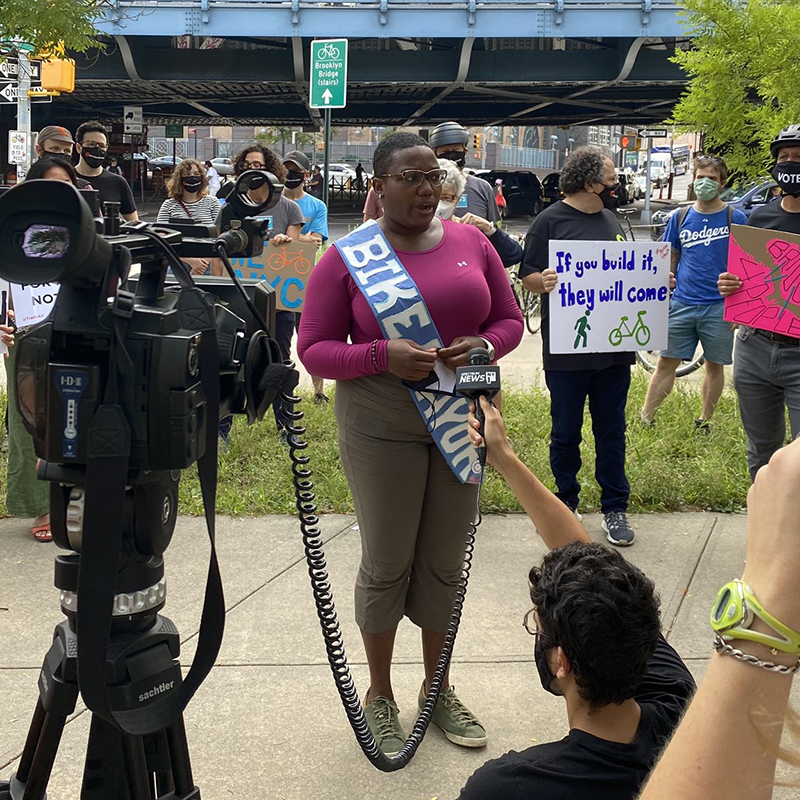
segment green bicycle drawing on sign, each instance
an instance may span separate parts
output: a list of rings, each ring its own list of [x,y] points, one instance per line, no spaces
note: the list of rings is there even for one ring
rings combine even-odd
[[[611,345],[615,347],[619,346],[624,338],[633,337],[640,347],[645,347],[650,340],[651,336],[651,331],[645,324],[643,319],[647,312],[644,310],[638,312],[637,320],[632,328],[627,325],[628,316],[621,317],[619,327],[612,329],[609,334],[609,341]]]

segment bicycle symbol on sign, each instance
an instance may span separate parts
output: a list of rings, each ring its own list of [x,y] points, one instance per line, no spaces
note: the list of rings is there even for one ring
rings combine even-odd
[[[281,247],[279,252],[271,254],[268,258],[267,263],[270,268],[275,271],[280,271],[289,266],[293,266],[295,271],[299,275],[303,275],[309,272],[311,268],[311,263],[308,259],[304,258],[300,252],[293,253],[289,253],[286,247]]]
[[[320,59],[326,59],[335,60],[340,58],[340,50],[331,43],[327,43],[318,50],[317,57]]]
[[[623,338],[634,337],[636,342],[640,347],[644,347],[650,340],[651,336],[651,331],[645,324],[643,318],[647,312],[644,310],[638,312],[636,324],[631,329],[627,323],[629,317],[622,315],[619,327],[612,329],[609,335],[609,341],[612,346],[616,347],[620,345]]]

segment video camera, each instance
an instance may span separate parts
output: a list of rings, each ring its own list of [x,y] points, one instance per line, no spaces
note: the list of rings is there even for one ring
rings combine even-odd
[[[87,429],[111,379],[132,432],[130,468],[137,470],[182,470],[204,455],[206,426],[218,423],[208,417],[200,376],[200,352],[203,336],[215,338],[220,380],[220,416],[245,413],[251,423],[262,417],[276,395],[275,388],[264,385],[264,372],[282,359],[269,334],[274,331],[275,294],[267,282],[245,281],[244,287],[226,279],[204,278],[197,288],[179,258],[245,257],[260,254],[270,219],[262,214],[277,204],[283,187],[272,174],[252,171],[241,174],[221,214],[218,232],[202,226],[132,223],[120,226],[117,204],[106,203],[104,219],[94,219],[82,193],[64,181],[25,181],[0,197],[0,276],[13,283],[38,284],[57,281],[62,286],[52,315],[18,338],[17,381],[20,411],[39,457],[48,463],[86,464]],[[132,263],[140,263],[141,269],[133,291],[127,282]],[[247,194],[255,184],[265,198],[258,204]]]

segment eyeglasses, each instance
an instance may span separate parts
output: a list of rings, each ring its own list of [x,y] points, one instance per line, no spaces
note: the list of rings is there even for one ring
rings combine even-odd
[[[699,154],[695,156],[695,162],[710,162],[716,164],[721,164],[725,161],[720,157],[710,155],[706,154]]]
[[[436,169],[425,171],[414,169],[407,169],[399,173],[385,174],[379,175],[378,178],[386,178],[393,177],[400,178],[408,188],[418,188],[422,183],[426,178],[432,187],[438,187],[443,184],[447,176],[447,171],[443,169]]]
[[[246,161],[241,165],[246,169],[251,169],[262,170],[266,167],[265,163],[257,161],[251,162]]]
[[[528,633],[533,636],[540,636],[545,638],[553,639],[539,629],[536,619],[536,609],[532,607],[525,615],[523,621],[523,626]]]
[[[83,148],[92,148],[105,149],[107,144],[101,142],[93,141],[85,141],[81,143]]]

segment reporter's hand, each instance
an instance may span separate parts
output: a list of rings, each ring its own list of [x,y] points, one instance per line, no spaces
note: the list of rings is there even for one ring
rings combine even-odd
[[[797,513],[797,497],[800,486],[800,439],[796,439],[793,443],[776,452],[767,465],[760,469],[748,494],[746,566],[741,580],[750,585],[764,608],[779,620],[794,630],[800,630],[800,593],[796,590],[800,577],[800,520]]]
[[[468,213],[459,219],[459,223],[475,226],[487,236],[493,231],[494,227],[492,223],[485,219],[471,213]]]
[[[669,285],[669,289],[673,291],[676,287],[676,277],[674,273],[670,273]]]
[[[549,293],[553,291],[558,281],[558,273],[553,269],[546,269],[541,273],[544,292]]]
[[[742,280],[736,275],[728,272],[724,272],[719,275],[717,285],[720,293],[723,297],[727,297],[742,288]]]
[[[438,350],[438,357],[447,368],[454,370],[460,366],[464,366],[469,364],[469,353],[471,349],[478,347],[485,348],[485,341],[479,337],[473,336],[471,337],[459,337],[454,340],[449,347]]]
[[[277,234],[269,240],[273,246],[278,246],[290,243],[294,240],[290,237],[285,234]]]
[[[15,342],[14,333],[15,329],[9,326],[0,325],[0,340],[9,348],[13,347]]]
[[[486,397],[480,397],[481,407],[484,413],[484,433],[483,437],[479,434],[480,424],[475,414],[475,404],[470,402],[470,411],[468,419],[468,429],[470,440],[474,446],[478,447],[485,443],[487,450],[487,462],[494,465],[505,456],[512,454],[513,450],[508,440],[503,420],[499,411],[489,401]]]
[[[402,379],[410,381],[417,381],[426,378],[434,368],[437,358],[435,349],[424,349],[415,342],[403,339],[388,340],[387,347],[388,371]]]

